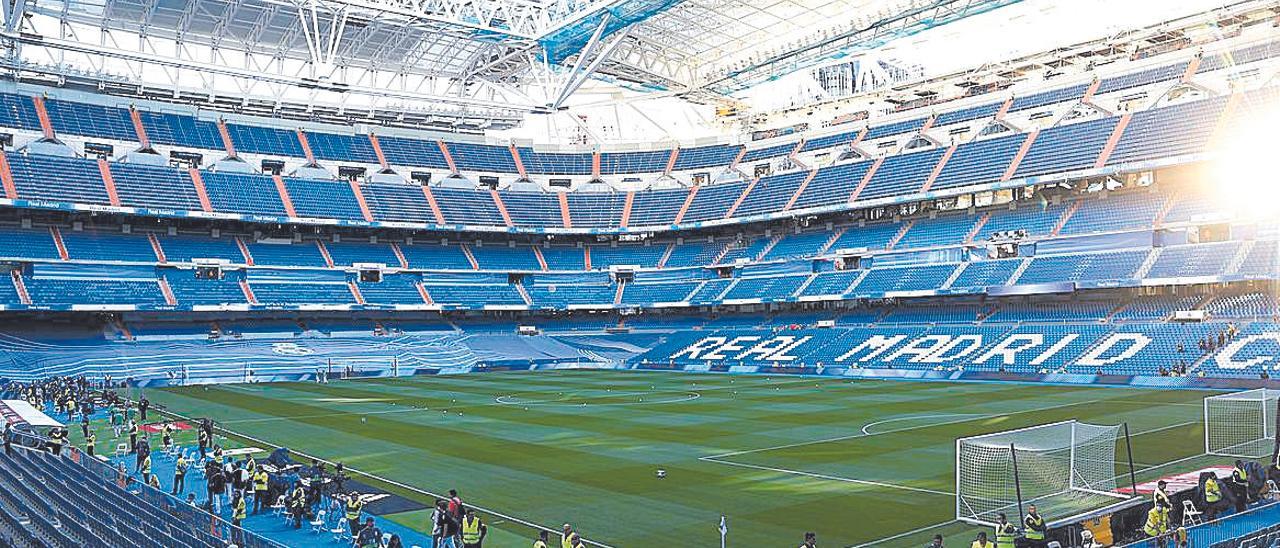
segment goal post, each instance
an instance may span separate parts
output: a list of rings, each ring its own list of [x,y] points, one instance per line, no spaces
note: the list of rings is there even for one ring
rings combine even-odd
[[[1213,455],[1241,458],[1262,458],[1272,456],[1277,438],[1277,411],[1280,404],[1280,390],[1261,388],[1206,397],[1203,401],[1204,411],[1205,453]]]
[[[1034,504],[1055,522],[1066,520],[1127,500],[1131,496],[1116,491],[1121,477],[1127,482],[1131,478],[1132,466],[1127,450],[1127,431],[1123,425],[1093,425],[1072,420],[964,438],[956,439],[956,519],[973,524],[994,525],[1002,512],[1013,522],[1018,522],[1024,505]],[[1126,443],[1125,453],[1119,453],[1121,442]]]
[[[390,356],[370,356],[366,357],[341,357],[329,358],[326,363],[326,376],[330,379],[339,379],[363,376],[370,374],[377,374],[384,371],[393,376],[398,376],[399,362],[398,357]]]

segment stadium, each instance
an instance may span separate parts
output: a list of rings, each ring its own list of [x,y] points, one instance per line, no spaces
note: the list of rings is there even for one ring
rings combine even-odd
[[[24,547],[528,547],[779,546],[1037,548],[1280,547],[1280,257],[1280,2],[1208,0],[429,0],[7,0],[0,3],[0,269],[9,273],[0,285],[0,545]]]

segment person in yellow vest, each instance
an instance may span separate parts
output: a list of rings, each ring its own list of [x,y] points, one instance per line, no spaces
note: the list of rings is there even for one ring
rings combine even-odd
[[[976,539],[971,544],[971,548],[995,548],[995,544],[990,541],[986,532],[984,531],[978,533]]]
[[[571,542],[572,548],[586,548],[585,541],[575,532],[571,537]]]
[[[1205,472],[1203,484],[1204,513],[1207,520],[1213,520],[1221,509],[1225,504],[1222,495],[1221,487],[1216,476],[1213,472]]]
[[[189,467],[189,463],[184,455],[180,455],[175,462],[175,466],[173,486],[170,494],[177,495],[183,492],[185,488],[185,476]]]
[[[572,527],[569,523],[565,523],[563,526],[561,544],[561,548],[573,548],[572,539],[574,532]]]
[[[363,511],[364,503],[357,492],[353,491],[347,496],[345,503],[345,517],[348,521],[351,534],[353,538],[357,535],[361,526],[359,521]]]
[[[151,475],[152,467],[152,462],[150,454],[144,455],[140,471],[143,482],[148,484]]]
[[[475,513],[473,509],[468,508],[462,520],[461,529],[461,537],[464,548],[482,548],[483,539],[487,536],[487,527]]]
[[[232,525],[238,527],[240,526],[242,521],[246,518],[247,513],[246,502],[243,496],[237,491],[232,502]]]
[[[269,507],[270,501],[268,501],[269,475],[263,468],[258,468],[252,478],[254,494],[254,514],[258,513],[264,508]]]
[[[998,514],[998,522],[995,528],[995,540],[996,548],[1014,548],[1017,535],[1017,528],[1013,524],[1008,522],[1007,516],[1003,513]]]
[[[60,455],[63,442],[63,438],[58,429],[54,427],[49,434],[49,441],[47,442],[47,446],[50,452],[54,455]]]
[[[1172,508],[1171,500],[1167,492],[1167,482],[1164,480],[1158,480],[1156,489],[1152,493],[1153,500],[1152,501],[1154,506],[1162,507],[1168,509]]]
[[[296,485],[289,498],[291,512],[293,516],[295,528],[301,528],[307,505],[305,491],[300,483]]]
[[[1044,518],[1038,514],[1037,508],[1034,504],[1029,506],[1029,510],[1023,521],[1023,527],[1024,537],[1031,548],[1043,548],[1046,544],[1046,539],[1047,527]]]
[[[537,539],[533,542],[532,548],[548,548],[549,534],[547,531],[543,530],[544,531],[539,531],[539,535]]]
[[[1148,512],[1146,521],[1143,527],[1143,532],[1150,538],[1155,539],[1156,543],[1159,548],[1164,548],[1167,539],[1168,525],[1168,509],[1157,505],[1152,507]]]
[[[89,431],[86,437],[85,442],[86,452],[89,457],[95,457],[96,451],[96,435],[93,431]]]
[[[1237,512],[1242,511],[1246,508],[1249,496],[1248,492],[1249,480],[1249,475],[1242,460],[1238,459],[1235,462],[1231,477],[1229,479],[1229,486],[1235,499],[1235,507]]]

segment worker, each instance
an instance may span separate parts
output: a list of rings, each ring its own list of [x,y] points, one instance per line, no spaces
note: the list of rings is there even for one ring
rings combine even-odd
[[[253,476],[253,487],[255,496],[254,503],[254,513],[256,514],[264,508],[269,506],[268,494],[269,484],[269,477],[266,471],[259,467]]]
[[[290,496],[290,508],[293,515],[295,528],[301,528],[303,517],[306,512],[306,495],[300,481],[295,487]]]
[[[1214,519],[1224,503],[1222,499],[1222,491],[1216,476],[1213,472],[1205,472],[1205,476],[1203,482],[1203,495],[1205,506],[1205,517],[1209,520]]]
[[[1152,495],[1153,499],[1153,505],[1169,509],[1173,507],[1167,491],[1167,481],[1163,480],[1158,480],[1156,488]]]
[[[1238,459],[1235,462],[1231,477],[1229,479],[1229,486],[1235,499],[1235,508],[1238,513],[1246,508],[1249,497],[1248,489],[1249,481],[1249,475],[1242,460]]]
[[[360,518],[363,511],[364,503],[357,492],[353,491],[347,497],[345,504],[345,517],[348,521],[351,535],[354,538],[360,530]]]
[[[468,508],[461,524],[461,537],[464,548],[481,548],[483,540],[487,534],[487,526],[481,522],[480,518],[475,513],[474,509]]]
[[[358,534],[354,537],[354,545],[359,548],[380,548],[383,534],[376,526],[372,517],[368,517],[362,527],[358,524],[359,530]]]
[[[1166,534],[1168,531],[1168,509],[1161,506],[1155,505],[1148,512],[1146,521],[1143,527],[1143,532],[1150,538],[1155,539],[1158,548],[1164,548],[1166,541]]]
[[[1003,513],[998,514],[998,523],[995,527],[995,540],[996,548],[1014,548],[1017,534],[1017,528],[1013,524],[1008,522],[1007,516]]]
[[[1030,548],[1044,548],[1046,545],[1046,536],[1047,530],[1044,518],[1038,514],[1036,505],[1032,504],[1029,507],[1028,515],[1024,516],[1023,525],[1024,538]]]
[[[96,433],[90,430],[85,438],[85,442],[86,452],[90,458],[95,457],[96,451]]]
[[[572,527],[568,522],[563,525],[562,531],[561,548],[573,548],[572,539],[574,532]]]
[[[185,476],[189,466],[189,462],[184,454],[179,456],[175,463],[173,486],[171,494],[176,495],[180,494],[185,488]]]
[[[246,502],[244,496],[238,492],[234,496],[232,503],[232,525],[236,527],[240,526],[242,521],[246,518]]]
[[[989,540],[986,532],[982,531],[977,534],[977,538],[971,543],[971,548],[995,548],[995,545]]]
[[[138,426],[136,422],[130,421],[128,426],[129,446],[130,453],[136,453],[136,450],[138,438]]]
[[[148,483],[152,469],[152,463],[151,456],[148,454],[143,456],[142,464],[139,470],[144,483]]]
[[[543,530],[539,532],[538,537],[533,543],[532,548],[548,548],[549,534],[547,531]]]

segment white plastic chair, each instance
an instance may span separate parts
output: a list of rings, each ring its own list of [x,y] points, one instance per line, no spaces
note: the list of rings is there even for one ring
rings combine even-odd
[[[327,527],[327,523],[325,519],[326,511],[321,509],[310,523],[312,533],[320,534]]]
[[[285,501],[285,496],[281,495],[277,499],[275,503],[270,505],[269,507],[274,515],[281,516],[285,514],[285,510],[286,506]]]

